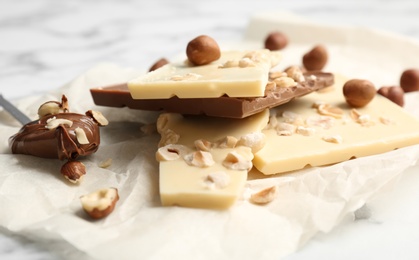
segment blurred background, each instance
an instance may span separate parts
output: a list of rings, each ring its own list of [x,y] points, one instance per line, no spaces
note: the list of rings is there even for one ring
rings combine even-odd
[[[250,18],[255,13],[269,11],[285,11],[319,23],[341,26],[367,27],[407,36],[419,42],[419,1],[415,0],[291,0],[286,1],[250,0],[213,0],[209,1],[177,0],[155,0],[149,1],[137,0],[77,0],[67,1],[45,0],[0,0],[0,93],[12,100],[45,92],[60,87],[96,64],[104,62],[111,62],[123,66],[133,67],[146,70],[157,60],[162,57],[172,57],[183,52],[188,41],[199,34],[208,34],[218,40],[226,42],[241,42]],[[36,242],[24,237],[18,236],[0,228],[0,259],[58,259],[55,255],[38,246]],[[333,240],[343,232],[353,232],[341,228],[332,234]],[[328,239],[320,235],[311,245]],[[325,249],[321,247],[313,251]],[[0,210],[0,214],[6,214]]]
[[[1,0],[0,18],[0,90],[6,98],[17,98],[33,93],[41,92],[59,87],[96,64],[102,62],[112,62],[120,65],[147,69],[153,62],[161,57],[172,57],[183,51],[188,41],[199,34],[209,34],[218,40],[228,42],[241,41],[250,17],[255,13],[267,11],[287,11],[313,21],[328,24],[375,28],[401,34],[419,39],[419,2],[414,0],[356,0],[352,1],[336,0],[311,1],[307,0],[280,1],[224,0],[201,1],[179,0],[175,1],[169,0],[138,1],[132,0],[88,0],[59,1],[49,0]]]

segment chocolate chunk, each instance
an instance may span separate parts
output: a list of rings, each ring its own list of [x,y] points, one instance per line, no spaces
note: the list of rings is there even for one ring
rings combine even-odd
[[[173,97],[169,99],[132,99],[126,83],[119,84],[105,87],[89,89],[96,105],[112,107],[128,107],[132,109],[173,112],[183,114],[197,115],[201,114],[218,117],[237,118],[244,118],[259,112],[267,108],[271,108],[288,102],[296,98],[332,85],[334,82],[334,77],[332,73],[318,72],[309,72],[304,74],[305,80],[294,87],[278,87],[271,89],[267,89],[264,97],[246,98],[239,98],[224,96],[217,98],[191,98],[181,99],[177,97]]]

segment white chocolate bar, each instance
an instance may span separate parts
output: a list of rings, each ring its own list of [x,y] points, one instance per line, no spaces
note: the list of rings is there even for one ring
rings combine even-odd
[[[159,151],[172,143],[183,147],[178,159],[170,160],[159,160],[159,176],[160,194],[162,205],[167,206],[177,205],[187,207],[224,209],[233,205],[243,190],[247,177],[248,170],[252,167],[252,162],[253,157],[252,148],[247,146],[236,146],[235,143],[230,147],[222,141],[228,136],[240,142],[240,138],[261,134],[262,129],[266,126],[269,119],[269,112],[267,110],[244,119],[234,119],[203,117],[201,116],[185,117],[179,114],[167,113],[160,116],[157,123],[158,131],[162,134],[161,147],[157,153],[157,157],[162,156]],[[211,155],[213,163],[208,163],[201,167],[197,165],[200,161],[195,164],[188,163],[185,156],[197,151],[195,140],[206,140],[212,143],[208,151]],[[226,159],[229,154],[239,154],[239,164],[231,167]],[[255,139],[255,144],[259,140]]]
[[[346,79],[340,76],[335,75],[335,85],[330,92],[319,92],[311,94],[284,105],[271,110],[271,114],[278,115],[271,118],[268,129],[263,131],[267,140],[266,144],[255,156],[253,163],[258,170],[267,175],[291,171],[301,169],[307,166],[321,166],[341,162],[352,158],[378,154],[419,143],[419,121],[407,113],[400,107],[378,94],[366,107],[354,110],[346,104],[342,91],[342,87]],[[314,103],[316,107],[321,103],[342,109],[342,118],[334,118],[329,115],[321,117],[318,109],[312,107]],[[322,113],[328,113],[325,109]]]
[[[220,59],[207,65],[199,66],[195,66],[191,65],[186,62],[176,62],[168,64],[156,70],[132,80],[128,82],[129,90],[133,99],[166,99],[176,96],[180,98],[217,98],[225,94],[231,97],[259,97],[264,95],[270,69],[279,63],[280,57],[280,53],[267,50],[258,50],[256,51],[236,51],[222,52]]]

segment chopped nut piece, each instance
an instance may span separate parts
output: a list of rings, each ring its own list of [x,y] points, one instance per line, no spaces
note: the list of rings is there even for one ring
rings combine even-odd
[[[389,118],[385,117],[380,117],[379,119],[382,124],[386,125],[390,125],[395,124],[395,122]]]
[[[302,71],[300,67],[296,66],[291,66],[285,71],[287,76],[291,78],[295,81],[300,83],[305,81],[305,79]]]
[[[358,110],[354,109],[352,109],[350,113],[352,119],[356,122],[362,125],[363,126],[370,126],[374,124],[370,116],[371,115],[365,114],[361,114]]]
[[[194,73],[188,73],[184,75],[175,75],[170,78],[171,80],[175,81],[192,80],[197,80],[200,76],[201,78],[201,75]]]
[[[235,151],[233,151],[228,153],[222,164],[227,168],[229,169],[236,170],[250,170],[253,165],[252,166],[252,161],[248,159],[242,155]]]
[[[105,160],[101,162],[100,162],[98,166],[101,168],[107,168],[112,165],[112,158],[109,158]]]
[[[157,120],[156,125],[158,133],[162,134],[166,129],[168,124],[170,115],[168,113],[164,113],[159,116]]]
[[[306,125],[310,127],[314,127],[315,126],[320,127],[324,129],[329,129],[335,124],[335,120],[333,117],[327,116],[311,116],[306,119]]]
[[[245,59],[247,58],[256,63],[267,60],[271,58],[271,59],[274,57],[269,57],[264,53],[260,51],[251,51],[247,53],[243,56],[243,59]],[[273,56],[272,54],[271,56]]]
[[[272,81],[268,81],[268,82],[265,88],[265,94],[266,92],[267,91],[271,91],[276,89],[276,83]]]
[[[179,135],[172,130],[171,129],[167,129],[162,133],[161,134],[161,139],[159,143],[159,147],[165,146],[169,144],[174,144],[178,143],[179,139],[180,139],[180,135]]]
[[[98,219],[103,218],[109,215],[114,209],[116,204],[119,199],[118,190],[115,188],[107,188],[105,189],[101,189],[89,194],[81,196],[80,199],[82,206],[84,210],[88,215],[94,219]]]
[[[269,121],[266,127],[264,128],[267,129],[275,129],[278,124],[278,120],[276,116],[277,115],[272,115],[269,117]]]
[[[279,123],[278,123],[275,129],[278,131],[286,131],[291,133],[291,134],[296,132],[297,126],[293,124],[290,124],[285,122],[281,122]]]
[[[364,115],[362,115],[358,118],[357,122],[362,125],[365,126],[369,126],[373,125],[372,119],[371,119],[370,115],[366,114]]]
[[[275,83],[277,87],[282,88],[294,87],[297,86],[297,82],[293,81],[295,80],[289,77],[281,77],[273,80]]]
[[[240,68],[252,67],[255,66],[255,62],[249,58],[246,57],[239,60],[238,64]]]
[[[358,119],[361,115],[361,114],[357,109],[353,109],[350,111],[350,115],[353,120],[357,121]]]
[[[236,147],[236,145],[238,141],[238,139],[233,136],[226,136],[225,138],[218,142],[217,143],[219,148],[232,148]]]
[[[208,167],[214,164],[215,163],[214,161],[211,153],[203,151],[197,151],[192,153],[191,153],[184,156],[184,159],[186,163],[192,166],[195,166],[203,168],[204,167]]]
[[[338,135],[333,135],[329,136],[325,136],[321,139],[327,142],[339,144],[343,142],[343,140],[342,136]]]
[[[259,132],[253,132],[255,133],[250,133],[240,137],[239,141],[237,142],[237,146],[243,145],[241,146],[246,146],[252,149],[252,152],[255,153],[264,147],[265,143],[265,136],[263,133]]]
[[[63,119],[58,119],[54,116],[46,121],[46,123],[47,123],[45,127],[48,129],[54,129],[58,127],[60,125],[65,125],[69,127],[71,127],[73,123],[71,120]]]
[[[298,126],[296,130],[297,133],[302,135],[305,136],[313,136],[315,133],[316,132],[314,128],[306,127],[302,126]]]
[[[317,107],[317,109],[318,113],[322,115],[329,116],[331,116],[335,118],[341,118],[343,115],[343,110],[337,107],[334,107],[328,104],[322,104]]]
[[[223,63],[223,64],[218,67],[220,68],[230,68],[237,67],[239,66],[239,62],[235,60],[229,60]]]
[[[186,146],[175,144],[169,144],[167,145],[159,148],[156,153],[156,160],[160,162],[163,161],[168,161],[175,160],[186,155],[189,151],[189,150]]]
[[[50,101],[41,105],[38,110],[38,114],[39,118],[49,115],[55,115],[61,113],[63,113],[63,110],[60,103],[55,101]]]
[[[252,194],[250,198],[250,201],[256,204],[266,204],[274,200],[276,196],[277,192],[276,186],[272,186],[265,189],[264,189]]]
[[[290,111],[284,111],[282,114],[282,116],[285,120],[286,124],[287,123],[298,125],[302,125],[304,123],[302,118],[301,115],[298,114]]]
[[[91,116],[99,125],[100,126],[105,126],[109,124],[109,121],[105,118],[101,112],[92,110],[90,110],[86,112],[87,117],[88,116]]]
[[[270,79],[274,79],[284,77],[288,76],[287,75],[287,73],[282,71],[273,71],[269,72],[269,77]]]
[[[200,139],[198,141],[197,139],[194,143],[197,150],[205,151],[209,152],[212,147],[212,143],[206,140]]]
[[[230,183],[230,176],[226,173],[222,171],[217,171],[219,172],[214,172],[207,175],[204,181],[205,186],[210,189],[222,189],[227,187]]]
[[[277,130],[277,135],[282,136],[292,136],[294,132],[293,132],[286,130],[279,130],[278,132]]]
[[[77,141],[81,144],[89,144],[89,141],[84,130],[82,128],[78,127],[75,130]]]

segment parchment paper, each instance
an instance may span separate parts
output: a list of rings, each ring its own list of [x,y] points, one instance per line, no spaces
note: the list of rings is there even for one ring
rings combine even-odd
[[[153,123],[157,117],[157,113],[115,108],[94,107],[89,91],[90,87],[120,82],[142,74],[141,70],[122,68],[112,64],[100,64],[56,91],[19,100],[16,104],[34,120],[39,104],[49,100],[59,100],[62,93],[68,96],[71,111],[82,113],[90,109],[100,110],[110,121],[110,125],[101,129],[102,143],[98,152],[92,156],[83,159],[88,171],[82,184],[74,185],[67,183],[58,172],[63,162],[22,155],[11,155],[7,143],[7,138],[18,131],[20,125],[4,111],[0,111],[0,132],[2,139],[0,150],[0,227],[36,240],[47,248],[69,259],[276,259],[294,252],[318,232],[328,232],[345,217],[364,205],[367,201],[394,186],[400,176],[408,167],[418,167],[416,163],[419,157],[419,146],[412,146],[387,153],[353,160],[326,167],[313,168],[269,178],[251,173],[243,198],[251,191],[276,184],[279,192],[276,200],[265,206],[254,205],[242,198],[230,210],[220,211],[160,206],[158,191],[158,166],[154,156],[159,136],[155,134],[144,134],[140,129],[143,125]],[[337,68],[349,77],[363,75],[380,84],[383,78],[390,84],[397,84],[394,80],[398,78],[402,69],[414,65],[412,59],[399,59],[406,56],[419,57],[419,47],[409,40],[368,30],[368,41],[364,40],[366,30],[339,28],[336,38],[332,34],[326,39],[333,40],[328,46],[332,57],[327,69]],[[79,196],[104,187],[118,187],[120,199],[113,213],[103,220],[91,221],[82,213]],[[308,25],[301,21],[276,21],[270,21],[281,28],[292,28],[292,35],[312,35],[302,41],[296,41],[284,51],[284,67],[299,62],[302,54],[318,41],[317,33],[323,33],[328,27]],[[406,109],[419,117],[419,113],[413,104],[417,103],[417,93],[408,95]],[[252,21],[248,28],[265,30],[258,19]],[[101,161],[112,158],[112,165],[105,169],[98,166]],[[265,36],[249,33],[246,38],[255,41]],[[352,44],[358,40],[377,47],[373,50],[362,44]],[[386,46],[409,46],[409,48],[393,48],[391,52],[385,51]],[[392,65],[383,64],[382,53]]]

